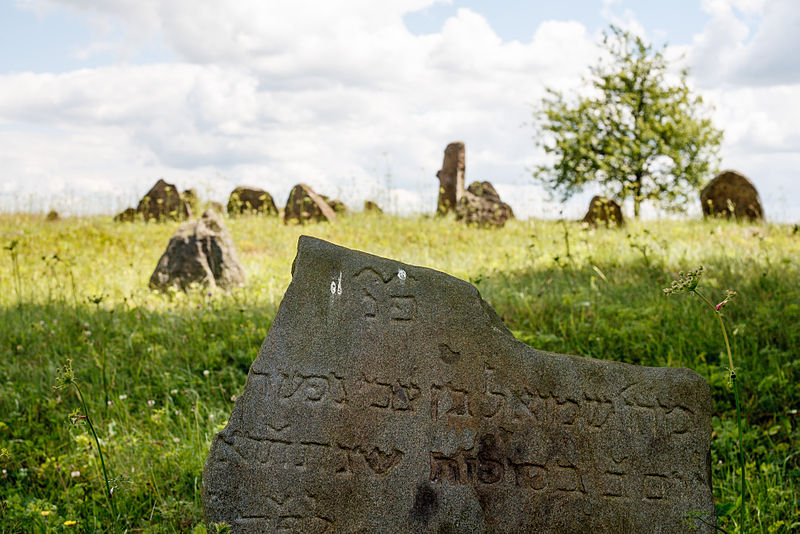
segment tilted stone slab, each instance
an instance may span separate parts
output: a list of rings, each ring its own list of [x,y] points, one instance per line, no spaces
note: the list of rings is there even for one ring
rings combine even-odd
[[[714,524],[714,504],[710,487],[710,392],[705,380],[689,369],[652,368],[537,351],[516,340],[472,285],[442,273],[342,248],[317,239],[301,236],[291,282],[226,428],[214,438],[203,476],[204,508],[208,522],[227,521],[235,532],[415,532],[670,533],[687,531],[684,519],[698,513]],[[712,532],[711,527],[697,522],[698,532]]]

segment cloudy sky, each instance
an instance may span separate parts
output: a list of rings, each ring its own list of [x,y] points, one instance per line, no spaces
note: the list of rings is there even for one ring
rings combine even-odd
[[[734,168],[748,175],[760,191],[769,220],[800,222],[800,3],[796,0],[562,0],[236,0],[0,0],[0,210],[56,208],[70,213],[113,212],[136,201],[160,176],[182,188],[195,187],[203,197],[224,201],[234,185],[262,186],[283,204],[292,185],[302,181],[357,208],[367,197],[400,212],[434,211],[443,150],[450,141],[463,140],[467,147],[467,180],[490,180],[520,216],[580,216],[592,191],[560,207],[533,183],[529,170],[543,159],[535,145],[530,113],[547,88],[574,90],[599,54],[596,44],[610,23],[618,24],[658,44],[668,43],[667,56],[692,68],[691,85],[715,106],[715,123],[725,131],[721,168]]]

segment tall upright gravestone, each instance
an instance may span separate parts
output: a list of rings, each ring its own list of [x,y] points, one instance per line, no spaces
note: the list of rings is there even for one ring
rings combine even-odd
[[[455,211],[459,201],[464,192],[465,172],[465,146],[463,142],[455,142],[448,144],[445,150],[442,168],[437,173],[440,184],[437,208],[437,214],[442,215],[446,214],[451,211]]]
[[[537,351],[516,340],[472,285],[439,272],[341,248],[317,239],[301,236],[291,282],[226,428],[214,438],[203,476],[203,499],[208,522],[227,522],[235,532],[514,533],[677,533],[693,522],[699,532],[711,532],[716,519],[710,484],[710,392],[705,380],[689,369],[651,368]],[[700,514],[708,524],[692,520]]]

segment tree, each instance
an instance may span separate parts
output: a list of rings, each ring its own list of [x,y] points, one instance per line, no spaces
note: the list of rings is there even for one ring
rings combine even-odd
[[[534,170],[534,177],[547,188],[561,194],[562,200],[567,199],[590,183],[599,183],[608,195],[622,202],[630,196],[633,200],[635,217],[639,217],[641,202],[648,199],[668,209],[682,210],[691,193],[695,192],[718,162],[717,155],[723,132],[714,128],[700,96],[692,94],[687,84],[688,70],[684,69],[668,84],[668,65],[661,50],[655,51],[641,38],[612,25],[611,31],[604,34],[603,47],[607,52],[607,58],[590,68],[590,78],[583,83],[587,86],[586,96],[577,95],[569,99],[559,92],[548,88],[546,96],[535,113],[535,122],[543,132],[537,144],[555,161],[553,165],[541,165]]]

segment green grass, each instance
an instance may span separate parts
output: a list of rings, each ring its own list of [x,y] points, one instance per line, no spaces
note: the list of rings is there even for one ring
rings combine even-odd
[[[661,221],[629,224],[624,230],[589,230],[576,223],[514,221],[500,231],[466,228],[449,219],[353,215],[333,224],[286,228],[277,219],[244,218],[227,221],[249,278],[247,286],[229,293],[198,291],[160,295],[146,289],[149,277],[177,224],[113,224],[109,218],[67,218],[51,223],[38,216],[0,215],[0,245],[14,249],[0,251],[0,512],[0,532],[97,531],[174,532],[203,531],[200,486],[202,468],[213,435],[223,427],[287,287],[298,235],[305,233],[368,252],[438,269],[474,283],[519,339],[539,349],[656,366],[685,366],[696,370],[711,383],[714,407],[712,452],[713,480],[721,526],[730,532],[739,531],[737,429],[724,348],[715,319],[696,298],[664,298],[662,291],[679,272],[704,264],[706,273],[700,285],[708,296],[721,299],[726,288],[737,289],[738,297],[724,309],[742,392],[745,427],[748,532],[793,532],[800,528],[800,235],[791,226],[773,225],[755,228],[724,221]],[[71,424],[70,416],[84,413],[73,389],[54,390],[58,371],[70,358],[101,442],[119,516],[113,517],[93,437],[83,419]]]

